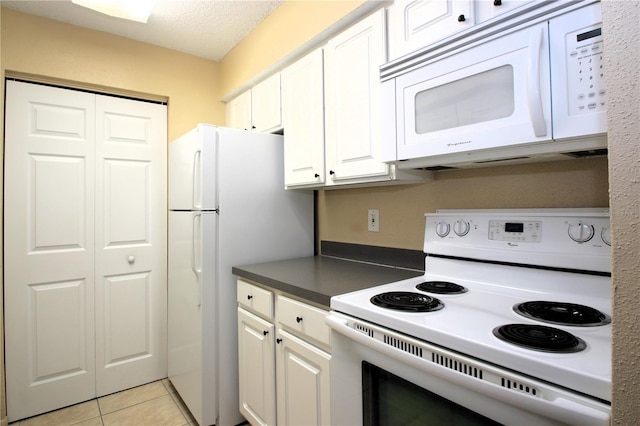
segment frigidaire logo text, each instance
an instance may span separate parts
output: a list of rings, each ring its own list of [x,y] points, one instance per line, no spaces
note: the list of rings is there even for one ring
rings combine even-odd
[[[467,140],[469,141],[462,141],[450,143],[447,144],[447,146],[455,146],[459,145],[468,144],[472,142],[473,141]]]

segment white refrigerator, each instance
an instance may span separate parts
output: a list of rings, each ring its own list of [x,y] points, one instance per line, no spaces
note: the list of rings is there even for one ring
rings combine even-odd
[[[169,145],[168,338],[168,371],[170,380],[200,425],[236,425],[244,421],[238,407],[238,369],[236,281],[232,273],[233,266],[279,260],[313,255],[314,235],[313,195],[310,191],[284,191],[283,136],[244,131],[201,124]]]

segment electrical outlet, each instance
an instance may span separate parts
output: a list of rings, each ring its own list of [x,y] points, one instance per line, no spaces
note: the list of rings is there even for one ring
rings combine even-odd
[[[369,210],[368,211],[368,231],[375,232],[379,232],[379,210],[375,209],[371,209]]]

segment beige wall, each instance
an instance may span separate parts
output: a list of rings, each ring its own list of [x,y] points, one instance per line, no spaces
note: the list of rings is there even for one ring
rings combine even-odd
[[[602,157],[590,159],[564,161],[514,166],[507,166],[466,170],[438,172],[434,182],[424,184],[322,191],[320,195],[320,239],[326,240],[421,250],[424,236],[424,213],[447,208],[502,208],[595,207],[608,206],[608,190],[607,159]],[[367,232],[367,209],[380,209],[380,232]]]
[[[189,130],[199,122],[224,124],[225,118],[224,105],[219,100],[221,96],[219,89],[219,63],[115,36],[21,13],[5,8],[2,14],[1,30],[2,38],[2,60],[3,72],[17,72],[41,76],[48,81],[74,82],[81,86],[118,93],[129,93],[157,99],[168,99],[169,141]]]
[[[607,90],[607,109],[609,133],[609,164],[613,250],[613,413],[614,423],[620,425],[638,424],[640,417],[640,370],[638,366],[640,359],[640,301],[638,297],[640,286],[640,205],[640,147],[638,141],[640,133],[640,102],[637,96],[640,90],[640,1],[604,1],[602,9],[606,50],[605,61],[605,74]]]
[[[309,42],[316,36],[364,3],[364,0],[345,1],[341,0],[287,0],[242,41],[224,57],[220,63],[221,67],[221,94],[226,95],[253,78],[263,70],[272,66],[281,59],[292,53],[296,48]]]

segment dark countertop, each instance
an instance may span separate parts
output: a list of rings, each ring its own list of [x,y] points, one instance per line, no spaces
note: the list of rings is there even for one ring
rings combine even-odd
[[[423,275],[424,271],[385,266],[345,259],[323,256],[315,256],[289,260],[233,267],[232,271],[236,276],[257,282],[263,285],[324,306],[329,309],[332,296]]]

